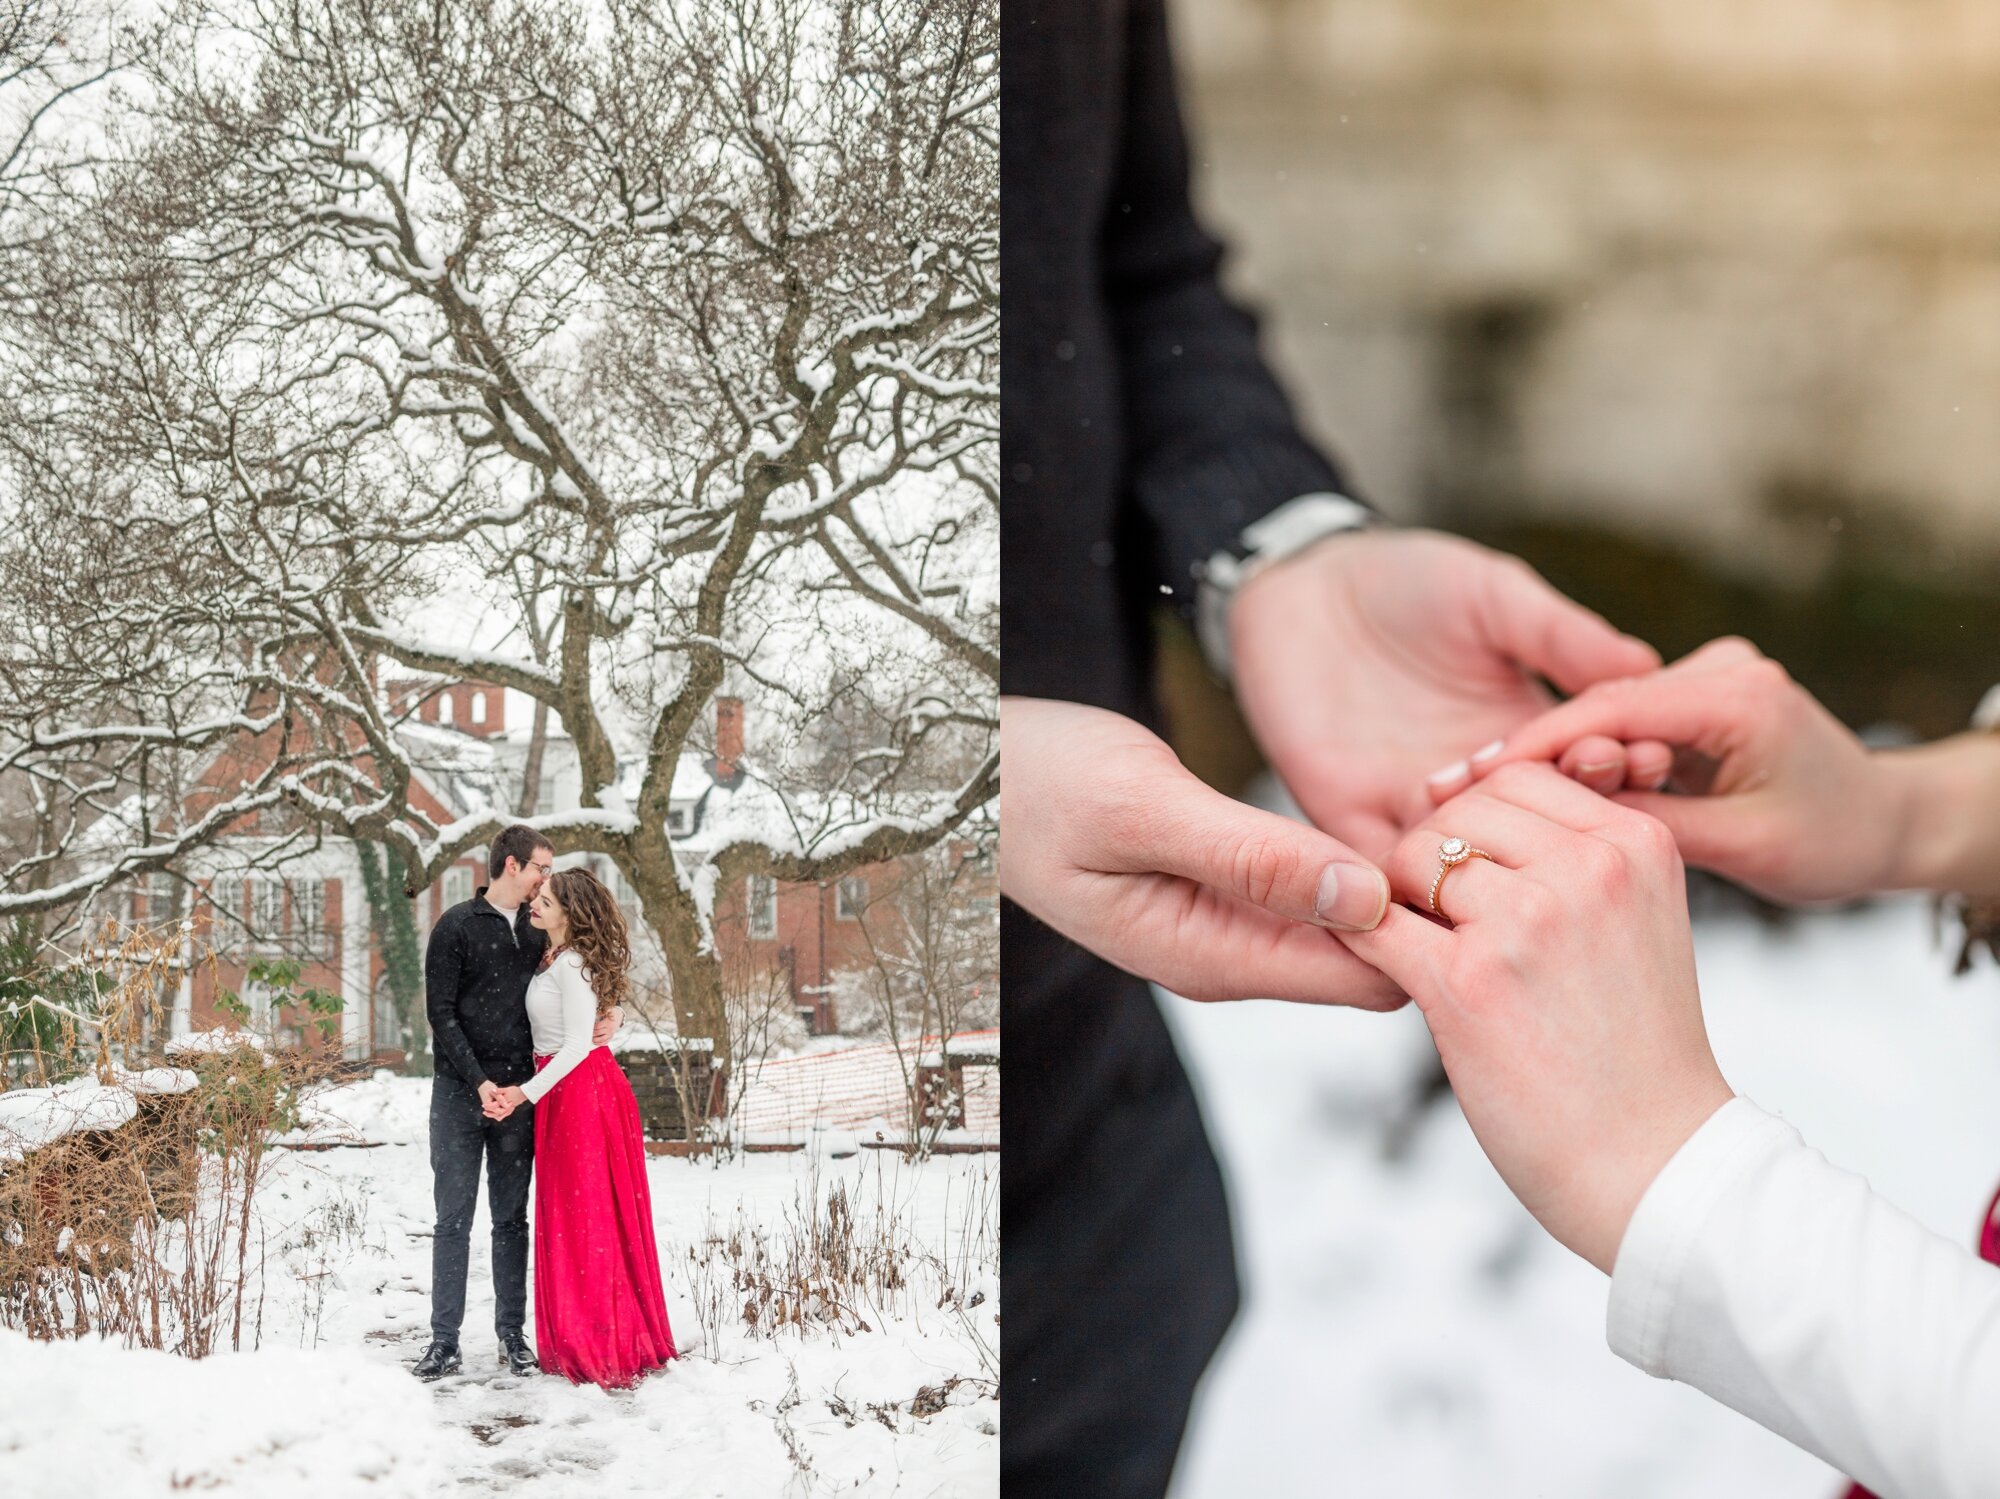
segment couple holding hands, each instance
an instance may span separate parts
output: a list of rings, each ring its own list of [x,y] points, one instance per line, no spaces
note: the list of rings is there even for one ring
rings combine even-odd
[[[1188,202],[1189,163],[1161,0],[1019,0],[1003,12],[1003,237],[1002,952],[1010,1046],[1003,1188],[1010,1414],[1002,1467],[1008,1494],[1149,1499],[1166,1490],[1196,1383],[1238,1304],[1226,1196],[1193,1094],[1147,980],[1198,999],[1261,997],[1379,1009],[1420,1005],[1467,1120],[1502,1177],[1553,1236],[1610,1275],[1611,1346],[1646,1371],[1691,1383],[1891,1497],[2000,1495],[2000,1270],[1913,1222],[1729,1086],[1710,1048],[1700,1007],[1683,873],[1693,863],[1782,901],[1815,902],[1892,889],[2000,895],[2000,736],[1873,753],[1747,643],[1717,640],[1671,666],[1510,559],[1445,534],[1386,529],[1296,420]],[[1155,613],[1164,602],[1187,616],[1308,823],[1249,808],[1199,783],[1154,732]]]
[[[1740,639],[1717,640],[1662,670],[1644,648],[1553,593],[1517,563],[1435,533],[1331,536],[1260,570],[1227,607],[1238,691],[1279,772],[1324,831],[1231,801],[1194,780],[1162,742],[1130,719],[1074,704],[1011,698],[1002,706],[1010,795],[1043,809],[1024,837],[1011,820],[1001,879],[1010,898],[1073,940],[1194,999],[1263,996],[1382,1009],[1418,1003],[1470,1126],[1507,1184],[1553,1237],[1611,1276],[1608,1333],[1614,1351],[1651,1373],[1689,1382],[1889,1496],[2000,1494],[2000,1270],[1912,1221],[1727,1085],[1704,1033],[1682,861],[1792,904],[1903,890],[2000,895],[2000,737],[1979,733],[1917,748],[1872,752],[1771,661]],[[1287,659],[1341,659],[1351,691],[1310,695]],[[1460,756],[1424,778],[1411,769],[1426,757]],[[1534,675],[1574,695],[1554,706]]]

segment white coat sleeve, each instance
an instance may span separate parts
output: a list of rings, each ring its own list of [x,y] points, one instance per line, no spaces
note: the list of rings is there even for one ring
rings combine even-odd
[[[1740,1097],[1723,1106],[1678,1151],[1644,1194],[1618,1250],[1610,1292],[1607,1335],[1614,1351],[1650,1374],[1690,1384],[1816,1455],[1887,1499],[1996,1499],[2000,1494],[2000,1269],[1921,1225],[1878,1196],[1862,1178],[1832,1166],[1785,1123]]]
[[[580,958],[567,952],[550,967],[561,998],[562,1041],[550,1062],[521,1087],[530,1103],[538,1102],[581,1062],[592,1048],[592,1033],[596,1020],[596,997],[583,973]]]

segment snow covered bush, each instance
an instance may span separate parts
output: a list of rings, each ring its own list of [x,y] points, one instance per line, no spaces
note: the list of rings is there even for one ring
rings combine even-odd
[[[27,981],[30,1008],[50,1012],[47,979],[80,980],[97,1001],[89,1011],[63,1010],[58,1045],[36,1051],[37,1085],[0,1092],[0,1323],[41,1339],[99,1335],[195,1357],[258,1340],[264,1246],[250,1237],[264,1160],[276,1136],[297,1126],[301,1102],[330,1076],[329,1062],[306,1052],[275,1052],[260,1037],[241,1030],[207,1031],[168,1042],[164,996],[185,952],[182,931],[105,931],[89,961]],[[308,999],[274,986],[277,1002]]]

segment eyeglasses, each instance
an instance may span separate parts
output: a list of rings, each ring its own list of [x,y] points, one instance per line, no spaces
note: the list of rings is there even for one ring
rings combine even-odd
[[[544,863],[531,861],[529,867],[539,872],[546,878],[552,876],[554,871],[552,863]]]

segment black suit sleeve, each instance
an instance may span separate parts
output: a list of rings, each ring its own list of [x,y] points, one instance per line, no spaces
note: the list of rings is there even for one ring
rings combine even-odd
[[[1135,0],[1130,13],[1124,133],[1104,235],[1106,289],[1119,344],[1131,493],[1157,541],[1160,578],[1184,609],[1193,603],[1193,565],[1234,542],[1244,527],[1291,498],[1321,489],[1353,494],[1333,464],[1299,433],[1287,399],[1258,352],[1255,320],[1225,297],[1217,277],[1222,248],[1196,221],[1188,196],[1189,155],[1176,93],[1162,0]]]
[[[469,1085],[476,1087],[487,1079],[487,1073],[468,1040],[458,1018],[457,1007],[464,942],[461,923],[440,923],[432,932],[426,948],[425,971],[427,1017],[433,1033],[435,1053],[445,1058],[454,1072]]]

